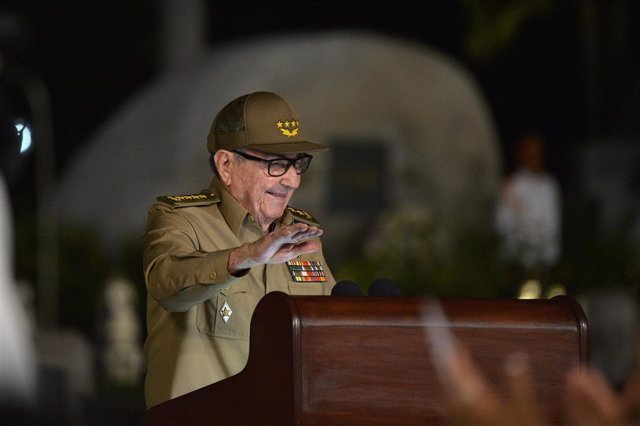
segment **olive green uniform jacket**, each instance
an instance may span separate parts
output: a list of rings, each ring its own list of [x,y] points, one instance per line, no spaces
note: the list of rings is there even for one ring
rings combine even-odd
[[[219,196],[169,197],[174,200],[188,199],[183,203],[159,202],[150,207],[144,241],[143,265],[147,290],[147,337],[144,347],[147,369],[145,384],[146,404],[148,408],[239,373],[244,367],[248,359],[250,322],[253,311],[262,297],[268,292],[279,291],[294,295],[329,295],[335,282],[321,251],[301,256],[301,260],[319,260],[328,280],[324,282],[297,282],[293,280],[287,264],[263,265],[251,268],[246,275],[236,278],[227,271],[228,256],[232,248],[254,241],[264,236],[255,219],[214,179],[210,187],[211,193]],[[288,207],[277,226],[285,226],[294,222],[295,217]]]

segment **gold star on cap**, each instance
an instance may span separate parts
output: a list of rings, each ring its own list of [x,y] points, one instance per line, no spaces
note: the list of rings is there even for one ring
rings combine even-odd
[[[286,120],[284,123],[280,120],[275,123],[277,127],[283,135],[289,138],[297,136],[298,134],[300,122],[297,120]]]

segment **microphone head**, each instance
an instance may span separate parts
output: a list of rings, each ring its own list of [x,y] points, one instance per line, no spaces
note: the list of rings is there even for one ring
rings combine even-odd
[[[384,297],[389,296],[400,296],[401,294],[399,289],[393,282],[388,279],[384,278],[380,278],[373,281],[373,282],[369,288],[368,293],[369,296],[380,296]]]
[[[362,290],[356,283],[350,280],[342,280],[335,285],[332,289],[331,294],[333,296],[362,296],[363,294]]]

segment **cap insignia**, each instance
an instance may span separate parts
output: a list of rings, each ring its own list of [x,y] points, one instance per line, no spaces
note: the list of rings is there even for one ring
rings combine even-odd
[[[282,134],[288,137],[295,137],[298,133],[299,126],[300,122],[296,120],[290,120],[283,122],[279,120],[276,124],[278,128]]]

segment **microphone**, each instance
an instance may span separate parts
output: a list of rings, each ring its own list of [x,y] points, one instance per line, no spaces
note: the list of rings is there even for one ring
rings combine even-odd
[[[354,282],[350,280],[344,280],[339,282],[332,288],[331,295],[334,296],[362,296],[363,294],[361,288]]]
[[[399,289],[391,280],[384,278],[381,278],[374,280],[368,290],[368,296],[380,296],[384,297],[391,296],[401,296],[401,293]]]

